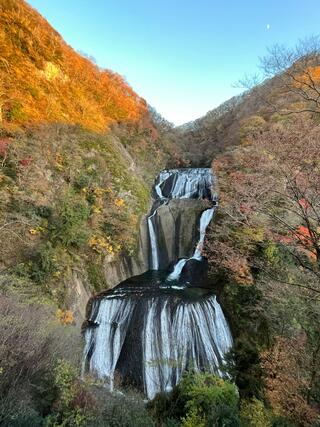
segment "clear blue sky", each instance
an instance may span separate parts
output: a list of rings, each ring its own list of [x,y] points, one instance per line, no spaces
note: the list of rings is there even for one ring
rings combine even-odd
[[[246,73],[253,73],[257,70],[258,58],[265,54],[267,46],[277,43],[294,44],[298,39],[320,32],[320,0],[131,0],[28,0],[38,10],[64,38],[72,47],[93,56],[96,60],[99,66],[111,69],[123,75],[136,92],[143,97],[167,119],[178,125],[199,117],[240,91],[231,86]]]

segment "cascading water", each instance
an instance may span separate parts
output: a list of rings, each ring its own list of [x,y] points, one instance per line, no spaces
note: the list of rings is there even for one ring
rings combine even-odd
[[[162,171],[159,176],[155,187],[155,191],[159,199],[191,198],[202,199],[212,197],[211,191],[213,183],[213,178],[211,169],[207,168],[190,168],[188,169],[174,169]]]
[[[158,270],[159,268],[159,262],[158,245],[156,236],[155,227],[153,221],[153,220],[157,213],[157,210],[155,210],[152,215],[149,216],[147,220],[148,222],[149,237],[150,241],[151,257],[151,269],[154,270]]]
[[[192,263],[202,263],[202,250],[206,229],[211,220],[215,210],[215,199],[212,192],[213,177],[210,169],[176,169],[161,172],[154,190],[156,202],[148,219],[148,225],[150,241],[150,271],[142,275],[133,277],[93,300],[90,315],[85,333],[86,342],[83,367],[103,379],[112,391],[116,379],[120,379],[122,384],[130,384],[142,390],[149,398],[153,398],[158,392],[171,390],[179,381],[184,371],[191,369],[197,371],[204,370],[220,375],[225,355],[232,347],[232,337],[227,323],[216,297],[200,283],[181,283],[184,270]],[[199,204],[206,200],[209,205],[203,211],[200,218],[200,235],[193,254],[190,258],[178,260],[170,274],[167,270],[159,270],[161,251],[158,244],[157,225],[157,208],[164,203],[170,204],[171,199],[199,199]]]
[[[192,259],[196,260],[201,261],[202,257],[201,252],[202,254],[202,249],[205,237],[206,229],[212,219],[215,208],[211,208],[204,211],[201,216],[200,221],[200,238],[194,253],[192,257],[188,259],[183,259],[178,262],[175,266],[173,271],[168,277],[169,282],[173,280],[178,280],[183,269],[187,262]]]

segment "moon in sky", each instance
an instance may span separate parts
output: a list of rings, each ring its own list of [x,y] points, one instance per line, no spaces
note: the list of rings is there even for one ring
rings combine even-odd
[[[270,24],[267,24],[266,29],[269,30],[270,30]]]

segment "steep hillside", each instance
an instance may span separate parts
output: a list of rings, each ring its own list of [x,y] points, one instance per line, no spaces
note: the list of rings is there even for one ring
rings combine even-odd
[[[48,270],[42,278],[37,277],[36,281],[45,282],[48,289],[50,280],[55,277],[56,282],[61,282],[60,272],[66,273],[66,249],[73,247],[84,263],[94,253],[100,258],[104,255],[132,254],[136,251],[138,226],[142,214],[147,211],[149,200],[149,186],[156,172],[164,166],[173,153],[172,144],[165,137],[160,124],[155,123],[146,104],[128,85],[121,77],[110,71],[100,69],[87,59],[72,50],[42,17],[23,0],[2,0],[0,4],[0,38],[2,47],[0,61],[0,146],[1,168],[0,182],[1,200],[1,238],[8,243],[1,250],[1,268],[6,270],[22,262],[25,270],[33,269],[35,257],[45,255],[44,246],[48,252]],[[67,237],[69,231],[75,235]],[[74,259],[68,264],[72,268]],[[34,271],[31,276],[35,279]]]
[[[236,339],[234,351],[234,376],[244,396],[264,397],[277,414],[290,418],[294,425],[313,425],[319,413],[319,296],[320,292],[319,269],[319,244],[320,240],[319,215],[319,176],[320,166],[319,125],[307,115],[278,121],[271,120],[260,125],[259,132],[248,133],[246,146],[230,149],[227,153],[217,156],[213,164],[219,180],[220,194],[220,211],[208,237],[206,251],[208,256],[213,281],[222,286],[221,298],[228,313]]]
[[[188,123],[174,130],[175,137],[183,153],[184,160],[195,166],[209,166],[212,160],[217,154],[222,152],[228,147],[239,144],[239,132],[243,122],[251,116],[256,114],[256,111],[261,109],[261,104],[258,99],[247,94],[230,99],[217,108],[209,112],[203,117],[193,122]]]
[[[1,323],[0,370],[0,424],[6,426],[73,425],[84,425],[82,412],[94,403],[80,385],[78,371],[82,348],[80,327],[90,295],[114,285],[116,280],[131,271],[126,259],[130,256],[140,272],[139,225],[150,204],[150,188],[155,176],[171,159],[177,157],[173,143],[165,134],[169,125],[147,106],[146,102],[137,95],[119,75],[107,70],[102,70],[68,46],[46,20],[22,0],[0,0],[0,241],[0,289]],[[77,409],[61,418],[58,412],[72,403]]]
[[[300,68],[309,58],[303,58],[290,68],[250,92],[222,117],[222,124],[229,117],[242,117],[222,132],[224,136],[231,132],[230,146],[222,152],[220,146],[211,147],[212,152],[221,151],[215,157],[213,164],[219,183],[220,209],[207,239],[206,248],[213,285],[220,289],[220,298],[230,320],[235,339],[231,369],[232,375],[244,399],[260,399],[280,417],[286,417],[293,425],[302,426],[317,425],[320,408],[320,379],[319,375],[320,347],[319,321],[320,269],[320,162],[320,148],[319,107],[314,96],[320,88],[318,73],[319,55],[312,58],[312,67]],[[217,129],[218,121],[214,121],[206,128],[208,117],[199,121],[195,135],[197,140],[202,130],[204,138],[209,129]],[[290,87],[290,78],[294,76],[294,85]],[[301,84],[308,86],[301,93]]]
[[[114,284],[118,267],[129,255],[136,259],[139,251],[138,232],[141,218],[149,209],[151,183],[158,172],[175,153],[172,144],[164,135],[164,128],[158,116],[150,113],[146,103],[114,72],[103,70],[73,51],[39,14],[22,0],[2,0],[0,5],[0,238],[2,243],[0,253],[0,305],[5,308],[1,323],[3,332],[1,340],[8,344],[0,349],[2,384],[0,391],[0,425],[13,425],[13,418],[22,404],[21,417],[31,417],[27,425],[37,425],[37,413],[33,419],[34,401],[41,402],[30,392],[42,382],[42,372],[50,376],[59,358],[79,365],[81,317],[91,294]],[[45,416],[47,411],[45,403],[40,411]],[[12,395],[19,404],[11,405]],[[56,388],[51,377],[50,387]],[[12,383],[10,376],[18,379]]]
[[[89,129],[97,131],[104,131],[113,123],[121,121],[137,122],[147,115],[147,109],[145,101],[138,96],[119,75],[108,70],[101,70],[91,62],[74,51],[48,23],[48,22],[22,0],[0,0],[0,41],[1,45],[0,68],[1,73],[0,86],[0,121],[7,127],[12,127],[33,123],[49,123],[56,122],[72,124],[79,124]]]

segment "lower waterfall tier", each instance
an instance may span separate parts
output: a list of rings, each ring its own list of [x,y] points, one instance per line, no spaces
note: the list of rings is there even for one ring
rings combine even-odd
[[[154,397],[156,393],[171,390],[179,381],[184,371],[188,369],[209,371],[221,375],[221,366],[224,362],[224,355],[231,349],[232,339],[228,325],[216,297],[207,290],[199,288],[187,288],[183,291],[165,287],[164,272],[149,272],[143,275],[133,278],[127,281],[93,301],[86,331],[86,353],[85,362],[89,370],[105,381],[112,390],[115,381],[136,386],[150,398]]]

